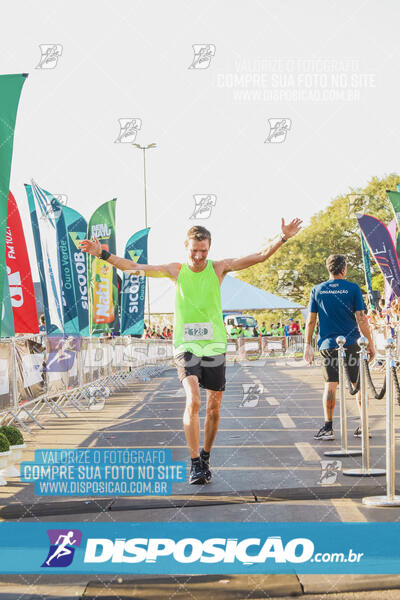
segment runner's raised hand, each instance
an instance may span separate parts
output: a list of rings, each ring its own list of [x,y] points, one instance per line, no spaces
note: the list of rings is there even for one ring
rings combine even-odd
[[[288,239],[294,236],[300,231],[302,224],[302,220],[298,218],[293,219],[291,222],[286,225],[285,222],[284,218],[281,218],[281,230],[286,239]]]
[[[80,248],[82,251],[97,257],[99,257],[101,253],[102,249],[101,245],[98,239],[94,237],[91,241],[87,239],[83,240],[79,243]]]

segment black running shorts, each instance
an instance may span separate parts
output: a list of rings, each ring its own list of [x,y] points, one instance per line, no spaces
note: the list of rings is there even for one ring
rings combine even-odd
[[[177,367],[178,375],[181,383],[186,376],[195,375],[198,379],[200,387],[215,391],[224,391],[226,381],[225,377],[226,359],[225,353],[212,356],[207,356],[199,357],[188,351],[178,354],[175,358],[175,363]]]
[[[326,382],[339,382],[338,356],[338,348],[330,348],[321,351],[323,376]],[[359,346],[356,344],[345,347],[346,354],[345,361],[345,365],[347,364],[352,384],[357,381],[359,370]]]

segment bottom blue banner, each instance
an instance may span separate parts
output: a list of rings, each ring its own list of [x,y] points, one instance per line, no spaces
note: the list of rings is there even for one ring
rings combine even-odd
[[[400,523],[195,523],[74,523],[0,523],[0,573],[45,573],[192,574],[238,574],[293,573],[393,574],[400,573]]]

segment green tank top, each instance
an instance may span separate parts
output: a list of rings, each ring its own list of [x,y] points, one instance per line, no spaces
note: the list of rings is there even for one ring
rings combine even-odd
[[[187,264],[182,264],[176,283],[174,330],[173,344],[174,348],[174,355],[187,351],[191,352],[197,356],[211,356],[226,353],[227,339],[222,313],[220,284],[211,260],[207,260],[207,267],[200,272],[193,272]]]

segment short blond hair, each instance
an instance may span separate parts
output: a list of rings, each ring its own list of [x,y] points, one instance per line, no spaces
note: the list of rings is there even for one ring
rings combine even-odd
[[[192,239],[199,241],[204,241],[202,240],[208,239],[209,241],[209,245],[211,245],[211,234],[205,227],[201,226],[193,226],[188,230],[186,238],[186,242]]]

